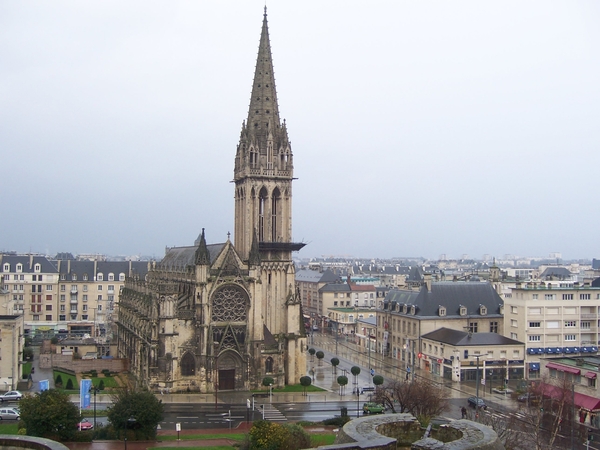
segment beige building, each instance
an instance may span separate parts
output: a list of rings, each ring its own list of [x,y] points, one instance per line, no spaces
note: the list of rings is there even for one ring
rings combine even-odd
[[[328,269],[323,271],[310,269],[301,269],[296,272],[296,283],[300,292],[304,314],[310,318],[312,323],[318,326],[322,325],[322,317],[326,315],[323,305],[323,301],[319,294],[319,290],[328,283],[333,283],[341,279],[334,272]]]
[[[545,355],[594,355],[598,352],[600,293],[600,288],[573,284],[562,287],[551,287],[544,283],[525,283],[513,289],[511,297],[505,299],[504,335],[525,342],[527,347],[526,361],[527,365],[526,376],[531,379],[539,378],[540,374],[540,362]]]
[[[377,311],[377,341],[378,351],[400,361],[437,373],[441,373],[440,364],[435,360],[423,360],[415,357],[422,351],[421,336],[441,328],[445,328],[476,333],[501,333],[503,326],[503,302],[492,285],[486,282],[432,282],[428,279],[420,290],[406,289],[392,289],[386,295],[383,308]]]
[[[20,361],[22,361],[22,354],[24,343],[23,333],[24,327],[23,315],[0,315],[0,390],[9,390],[16,389],[20,378]]]
[[[118,318],[118,354],[129,359],[131,371],[141,385],[153,389],[165,387],[178,391],[216,392],[220,390],[247,390],[260,388],[265,376],[273,377],[275,385],[296,384],[306,372],[306,340],[300,294],[296,287],[292,253],[305,246],[292,240],[292,201],[293,157],[285,121],[280,121],[266,15],[265,11],[247,120],[243,123],[234,166],[235,197],[234,240],[207,245],[204,229],[192,246],[167,248],[164,258],[149,270],[146,279],[127,278],[120,299]]]
[[[488,389],[493,389],[494,384],[498,388],[505,385],[506,380],[523,379],[525,345],[521,342],[508,338],[497,333],[484,332],[474,333],[455,329],[441,328],[421,336],[421,350],[419,357],[425,366],[429,366],[432,373],[442,376],[455,382],[477,380],[477,372],[479,368],[479,380],[484,380],[482,384],[487,384]]]

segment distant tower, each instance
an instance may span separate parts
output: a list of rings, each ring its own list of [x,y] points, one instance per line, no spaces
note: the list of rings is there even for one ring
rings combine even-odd
[[[265,8],[263,23],[247,121],[243,123],[235,160],[234,176],[235,188],[235,223],[234,244],[242,259],[248,260],[254,239],[258,241],[261,252],[268,251],[278,258],[291,259],[291,251],[300,249],[297,245],[290,246],[292,238],[292,199],[293,157],[285,121],[280,121],[268,30],[266,7]]]

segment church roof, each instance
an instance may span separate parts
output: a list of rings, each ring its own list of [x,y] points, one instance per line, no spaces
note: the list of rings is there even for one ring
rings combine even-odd
[[[195,265],[195,257],[198,246],[188,246],[184,247],[173,247],[166,250],[165,256],[158,265],[163,268],[174,269],[182,269],[191,265]],[[220,253],[226,244],[224,242],[219,244],[215,244],[207,245],[208,252],[210,256],[210,263],[212,264]]]

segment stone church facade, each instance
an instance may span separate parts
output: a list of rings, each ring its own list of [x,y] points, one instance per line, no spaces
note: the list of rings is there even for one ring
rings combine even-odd
[[[265,9],[248,118],[243,124],[234,167],[235,197],[235,215],[234,242],[207,245],[204,228],[192,246],[168,248],[163,259],[154,264],[144,279],[132,277],[127,279],[120,296],[118,320],[118,354],[130,360],[130,370],[140,386],[156,389],[168,388],[177,391],[247,390],[259,387],[266,376],[273,377],[276,386],[298,383],[300,377],[306,374],[306,342],[300,296],[295,284],[295,269],[291,254],[305,244],[292,242],[292,202],[293,156],[285,122],[280,121]]]

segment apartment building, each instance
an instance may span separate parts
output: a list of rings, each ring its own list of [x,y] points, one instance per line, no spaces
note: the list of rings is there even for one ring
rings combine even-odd
[[[500,333],[504,327],[503,302],[491,283],[483,282],[432,282],[430,277],[426,277],[425,283],[420,290],[410,289],[392,289],[387,293],[382,309],[377,311],[377,340],[378,350],[398,360],[432,370],[437,370],[432,361],[429,367],[422,359],[416,361],[414,355],[423,352],[421,336],[441,328],[446,328],[474,333],[486,332],[493,333]]]
[[[564,284],[560,288],[544,283],[526,283],[514,287],[511,298],[505,298],[504,334],[509,337],[526,343],[527,351],[526,358],[527,378],[531,379],[540,378],[540,363],[545,355],[589,355],[596,354],[598,350],[599,327],[600,288],[575,284]]]
[[[506,380],[517,379],[523,379],[524,371],[524,359],[525,347],[524,343],[508,338],[497,333],[482,332],[472,333],[466,331],[446,328],[441,328],[421,336],[422,351],[420,357],[426,370],[456,382],[469,380],[476,381],[477,377],[477,370],[479,370],[479,377],[490,389],[494,384],[498,388],[503,386]]]
[[[23,350],[24,344],[23,332],[24,328],[23,315],[0,315],[0,389],[6,391],[16,389],[20,378],[20,362],[22,359],[21,355]]]
[[[0,258],[0,266],[2,270],[3,282],[3,288],[8,294],[10,300],[5,312],[14,315],[23,314],[25,318],[25,331],[39,329],[43,331],[56,329],[57,325],[58,270],[56,264],[43,256],[2,254]]]
[[[340,280],[339,276],[329,269],[323,271],[308,269],[301,269],[296,272],[295,280],[300,293],[304,314],[312,318],[325,315],[322,300],[319,294],[319,289],[329,283],[333,283]]]
[[[1,254],[0,261],[3,297],[8,299],[2,313],[17,315],[22,313],[24,322],[23,331],[25,335],[42,338],[60,334],[88,335],[92,337],[104,337],[109,336],[119,293],[127,276],[145,277],[148,270],[148,263],[141,261],[104,261],[52,260],[44,256]]]

